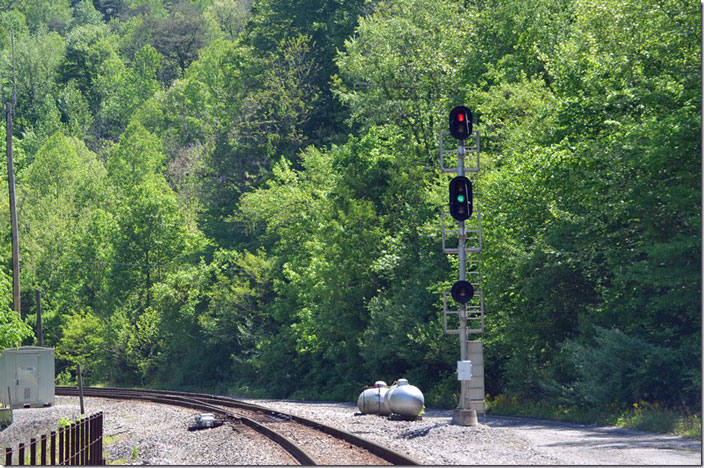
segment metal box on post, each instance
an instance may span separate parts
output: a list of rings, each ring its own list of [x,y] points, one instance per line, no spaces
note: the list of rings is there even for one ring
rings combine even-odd
[[[5,349],[0,356],[0,402],[6,405],[11,404],[12,408],[20,408],[50,406],[54,404],[55,382],[54,348],[28,346],[26,347]],[[8,399],[8,386],[10,395],[11,402]]]

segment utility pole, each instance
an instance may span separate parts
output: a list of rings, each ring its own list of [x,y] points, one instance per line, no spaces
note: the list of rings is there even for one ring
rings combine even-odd
[[[457,254],[459,262],[459,277],[450,291],[452,297],[459,305],[459,310],[450,312],[447,308],[447,292],[443,296],[443,327],[446,334],[459,334],[460,359],[457,363],[458,379],[461,383],[461,391],[457,409],[453,412],[453,423],[465,426],[478,425],[477,412],[484,412],[484,382],[482,341],[470,341],[468,335],[483,333],[484,323],[484,308],[483,293],[479,290],[475,295],[475,286],[467,278],[467,253],[480,253],[482,246],[480,212],[475,212],[476,226],[464,224],[473,215],[473,205],[472,182],[465,176],[465,172],[479,172],[479,132],[472,134],[472,112],[464,106],[458,106],[450,112],[450,134],[458,140],[457,168],[444,168],[443,163],[442,137],[441,139],[440,162],[442,172],[456,173],[449,186],[449,195],[450,215],[459,222],[457,234],[458,238],[458,248],[445,248],[444,213],[442,224],[443,252],[451,254]],[[472,137],[476,138],[476,146],[469,150],[477,154],[476,166],[466,169],[465,162],[466,153],[465,140]],[[448,329],[447,323],[448,315],[457,314],[459,322],[458,329]],[[476,245],[467,247],[468,239],[476,241]],[[480,281],[474,280],[477,287]]]
[[[8,166],[8,178],[11,227],[12,247],[13,283],[13,297],[14,309],[21,318],[20,281],[19,251],[18,232],[18,227],[16,206],[14,168],[13,161],[12,134],[12,107],[11,103],[6,103],[5,109],[6,125],[6,142]]]
[[[42,322],[41,299],[41,291],[38,287],[35,291],[36,302],[37,312],[37,342],[39,347],[43,346],[43,331]]]
[[[15,183],[13,159],[12,132],[12,127],[13,107],[16,101],[16,94],[14,83],[15,78],[14,63],[14,35],[11,36],[13,68],[13,82],[12,101],[5,104],[7,161],[8,167],[8,176],[9,196],[11,223],[12,249],[13,281],[13,299],[14,309],[21,318],[20,278],[19,248],[15,190]]]

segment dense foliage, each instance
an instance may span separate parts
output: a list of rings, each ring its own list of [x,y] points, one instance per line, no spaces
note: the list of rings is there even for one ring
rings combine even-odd
[[[701,5],[693,0],[253,0],[30,0],[0,2],[0,72],[5,103],[16,81],[15,143],[24,323],[11,312],[10,216],[2,216],[0,343],[33,343],[27,326],[35,326],[34,289],[43,290],[44,341],[56,348],[60,382],[71,382],[78,362],[88,382],[191,388],[264,396],[351,399],[369,382],[407,377],[424,391],[428,405],[455,405],[459,388],[454,371],[458,353],[457,336],[443,335],[441,295],[457,277],[456,259],[441,252],[440,221],[449,177],[440,173],[437,160],[439,135],[454,104],[471,106],[482,135],[482,169],[475,179],[475,207],[482,211],[484,246],[479,267],[486,302],[486,391],[573,407],[621,408],[643,400],[698,410],[701,396]],[[0,206],[8,207],[6,178],[1,179]]]

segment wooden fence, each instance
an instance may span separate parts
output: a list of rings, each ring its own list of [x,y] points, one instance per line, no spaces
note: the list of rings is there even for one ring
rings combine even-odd
[[[16,451],[9,447],[5,449],[4,465],[101,465],[105,464],[102,456],[103,448],[103,413],[99,412],[63,428],[58,431],[52,431],[49,435],[41,434],[39,442],[33,437],[27,445],[20,443]]]

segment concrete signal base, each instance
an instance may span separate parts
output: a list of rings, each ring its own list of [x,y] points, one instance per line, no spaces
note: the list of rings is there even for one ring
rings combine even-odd
[[[474,426],[478,425],[478,422],[476,410],[472,409],[454,409],[452,421],[455,424],[463,426]]]

